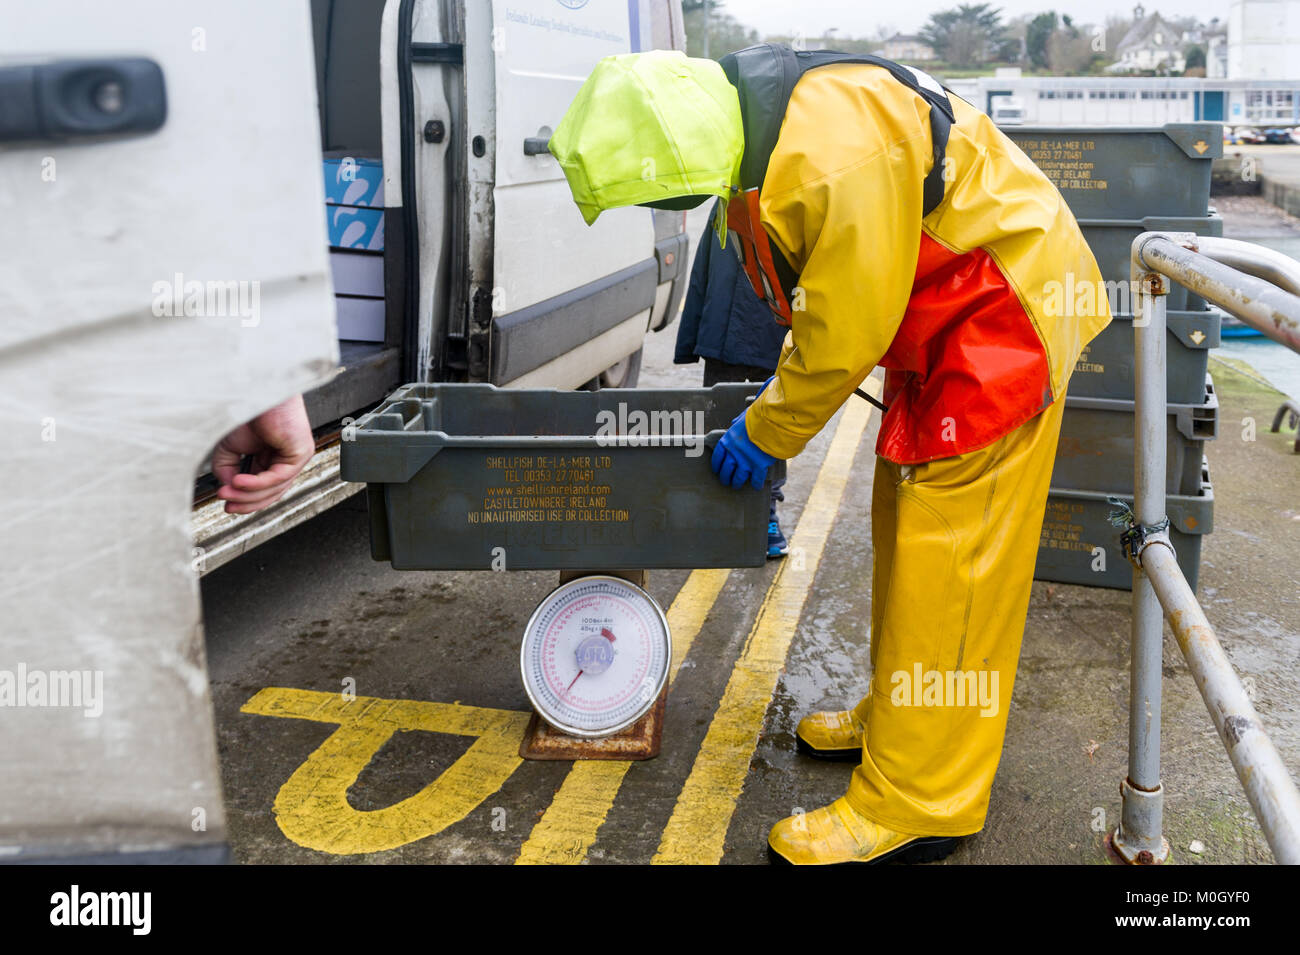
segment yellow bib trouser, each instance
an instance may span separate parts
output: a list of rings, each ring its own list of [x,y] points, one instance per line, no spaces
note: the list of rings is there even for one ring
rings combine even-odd
[[[985,449],[908,468],[877,458],[872,505],[873,573],[871,657],[873,673],[870,693],[853,710],[866,729],[862,763],[854,772],[846,798],[857,812],[899,833],[963,836],[982,829],[1001,752],[1064,403],[1060,398],[1039,415]],[[981,704],[979,689],[986,689],[986,705]]]

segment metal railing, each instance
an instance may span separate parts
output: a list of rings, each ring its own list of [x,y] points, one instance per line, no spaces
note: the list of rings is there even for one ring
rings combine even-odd
[[[1300,793],[1265,730],[1179,566],[1169,537],[1166,510],[1166,303],[1170,277],[1274,340],[1300,350],[1300,262],[1248,243],[1181,233],[1142,233],[1132,244],[1131,276],[1135,293],[1136,399],[1135,503],[1124,541],[1134,566],[1128,775],[1122,783],[1121,821],[1110,837],[1110,845],[1125,862],[1156,864],[1168,858],[1169,846],[1162,833],[1163,790],[1160,777],[1161,655],[1164,618],[1168,620],[1276,860],[1300,865]]]
[[[1295,453],[1300,454],[1300,403],[1288,398],[1280,406],[1275,414],[1270,427],[1270,433],[1280,433],[1284,420],[1289,418],[1289,424],[1296,433],[1295,444],[1293,449]]]

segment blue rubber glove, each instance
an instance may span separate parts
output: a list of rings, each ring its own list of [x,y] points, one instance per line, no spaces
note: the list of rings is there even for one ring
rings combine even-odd
[[[724,484],[737,489],[743,487],[747,481],[755,488],[761,488],[769,469],[778,459],[759,449],[749,438],[745,422],[745,414],[741,413],[733,422],[714,449],[711,460],[712,470]]]

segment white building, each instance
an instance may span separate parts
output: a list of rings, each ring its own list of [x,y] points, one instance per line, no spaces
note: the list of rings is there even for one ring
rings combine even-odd
[[[937,57],[934,50],[920,35],[913,35],[895,34],[886,41],[879,55],[900,62],[913,62],[933,60]]]
[[[1300,124],[1300,60],[1291,80],[1261,80],[1155,77],[1023,77],[1001,76],[950,80],[947,85],[957,94],[991,115],[999,98],[1014,99],[1026,125],[1158,125],[1175,122],[1216,121],[1233,125],[1292,126]]]
[[[1106,68],[1107,72],[1120,73],[1154,72],[1159,73],[1180,73],[1185,69],[1184,47],[1186,42],[1183,34],[1163,19],[1158,12],[1147,15],[1139,4],[1134,10],[1134,23],[1118,44],[1115,52],[1117,60]]]
[[[1228,17],[1227,76],[1232,79],[1293,79],[1300,75],[1300,0],[1233,0]]]
[[[1205,41],[1207,78],[1218,79],[1228,78],[1228,35],[1225,27],[1219,31],[1208,33]]]

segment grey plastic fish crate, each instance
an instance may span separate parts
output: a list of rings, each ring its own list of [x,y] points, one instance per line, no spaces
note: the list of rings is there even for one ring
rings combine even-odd
[[[1070,127],[1030,126],[1003,128],[1003,132],[1024,151],[1057,186],[1076,218],[1119,218],[1132,216],[1136,210],[1147,216],[1204,216],[1208,210],[1212,162],[1223,155],[1221,123],[1178,123],[1155,127]]]
[[[1209,349],[1219,347],[1223,313],[1216,310],[1167,312],[1167,401],[1191,404],[1204,400]],[[1068,396],[1118,399],[1132,401],[1135,394],[1135,340],[1132,315],[1116,315],[1111,323],[1086,347],[1076,363],[1068,389]]]
[[[1122,553],[1120,538],[1123,528],[1112,525],[1108,517],[1118,508],[1108,502],[1106,493],[1054,488],[1050,490],[1035,568],[1035,578],[1041,580],[1127,590],[1132,588],[1132,569]],[[1170,537],[1180,565],[1193,591],[1198,585],[1203,538],[1213,530],[1214,495],[1207,466],[1203,466],[1197,494],[1168,496],[1165,510],[1170,520]],[[1126,503],[1132,507],[1132,496],[1123,496]]]
[[[1077,398],[1067,394],[1056,458],[1051,480],[1051,487],[1131,495],[1134,487],[1134,460],[1135,402],[1115,399]],[[1166,494],[1195,494],[1199,489],[1206,441],[1216,438],[1219,406],[1209,375],[1203,378],[1203,400],[1195,404],[1168,403],[1167,410]]]
[[[1130,283],[1131,242],[1141,233],[1151,231],[1174,232],[1189,232],[1201,235],[1221,237],[1223,233],[1223,220],[1216,212],[1208,215],[1177,217],[1146,216],[1140,219],[1125,218],[1119,219],[1077,218],[1085,240],[1096,258],[1103,281]],[[1169,311],[1203,310],[1207,307],[1204,299],[1171,280],[1166,306]]]
[[[412,384],[401,387],[346,434],[341,446],[341,478],[368,484],[372,556],[402,570],[695,568],[757,566],[765,563],[771,476],[763,489],[723,487],[710,470],[711,448],[760,386],[727,382],[709,389],[572,391],[499,389],[488,384]]]

